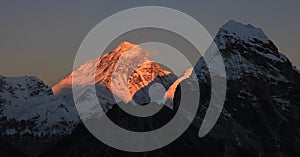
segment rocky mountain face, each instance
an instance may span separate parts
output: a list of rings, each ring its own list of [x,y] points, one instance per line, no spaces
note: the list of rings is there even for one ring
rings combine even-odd
[[[185,133],[169,145],[160,149],[143,153],[132,153],[120,151],[110,147],[97,140],[80,122],[72,132],[59,139],[57,143],[47,147],[45,151],[34,155],[43,157],[64,156],[129,156],[133,157],[144,156],[196,156],[219,157],[292,157],[300,155],[300,123],[299,119],[300,91],[300,73],[283,54],[279,52],[273,42],[266,36],[262,30],[251,25],[245,25],[234,21],[230,21],[221,27],[215,39],[217,45],[224,60],[227,77],[227,93],[224,108],[217,123],[207,136],[203,138],[198,137],[199,128],[206,113],[211,93],[209,72],[204,59],[200,58],[195,68],[200,87],[200,96],[199,108],[195,118],[185,117],[193,122]],[[25,91],[30,95],[26,97],[30,108],[19,114],[9,114],[18,120],[21,113],[26,113],[27,119],[33,119],[30,113],[43,115],[41,110],[33,110],[31,109],[42,104],[44,108],[51,109],[51,113],[57,117],[53,122],[58,123],[61,116],[65,117],[65,121],[75,121],[77,115],[71,113],[77,113],[69,107],[74,105],[72,94],[72,87],[91,86],[96,85],[98,99],[106,111],[107,116],[117,125],[132,131],[147,131],[157,129],[169,122],[175,114],[181,99],[180,88],[190,85],[191,68],[179,78],[151,61],[147,53],[134,44],[123,42],[114,51],[94,60],[85,63],[60,82],[53,87],[54,96],[49,88],[43,84],[39,85],[35,83],[26,86]],[[158,113],[153,116],[142,118],[129,115],[118,106],[112,96],[114,93],[120,100],[119,105],[129,105],[133,99],[141,105],[150,101],[149,90],[154,83],[162,84],[166,90],[165,97],[172,98],[172,107],[166,105]],[[24,94],[16,94],[25,83],[19,85],[10,79],[1,76],[0,81],[0,109],[4,106],[16,106],[8,104],[26,104],[24,103],[11,103]],[[57,101],[66,102],[70,105],[64,105],[70,112],[57,111]],[[3,147],[0,142],[0,147],[4,153],[13,154],[14,146]],[[89,97],[84,97],[85,93],[90,93],[87,87],[78,101],[88,101]],[[38,128],[44,128],[41,122],[43,116],[39,116],[34,124],[39,124]],[[45,96],[43,103],[40,104],[30,100]],[[21,111],[14,108],[3,108],[7,111]],[[130,86],[127,93],[119,89]],[[117,83],[119,88],[113,89],[112,84]],[[188,93],[193,98],[192,89]],[[130,76],[122,75],[128,73],[132,74]],[[72,85],[73,76],[83,76],[74,78]],[[51,107],[45,100],[52,103]],[[4,116],[5,110],[0,110]],[[52,127],[51,131],[58,132]],[[85,115],[87,117],[97,113]],[[22,156],[21,152],[16,155]],[[70,125],[65,127],[71,129]],[[13,93],[9,92],[13,89]]]
[[[290,61],[281,53],[278,50],[271,40],[268,39],[262,30],[251,25],[246,25],[233,21],[228,21],[219,31],[215,39],[216,44],[217,44],[224,59],[228,82],[227,98],[224,106],[226,111],[228,111],[232,117],[249,135],[249,136],[258,147],[258,151],[261,156],[296,156],[300,153],[299,129],[300,125],[299,120],[300,88],[300,74],[292,65]],[[207,69],[204,63],[206,61],[200,59],[196,67],[200,82],[209,82]],[[236,142],[236,149],[241,147]]]

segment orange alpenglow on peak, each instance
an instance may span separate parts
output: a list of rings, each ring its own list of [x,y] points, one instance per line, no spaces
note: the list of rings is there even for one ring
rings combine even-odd
[[[120,43],[119,46],[125,46],[126,47],[131,46],[135,46],[137,45],[127,41],[124,41]]]
[[[132,43],[125,41],[121,43],[120,43],[116,49],[113,51],[127,51],[131,49],[136,46],[139,46]]]
[[[72,88],[72,83],[74,83],[74,86],[79,87],[91,85],[100,85],[105,87],[111,90],[113,94],[117,96],[126,103],[130,101],[134,97],[135,93],[147,86],[154,81],[161,80],[155,78],[160,77],[164,77],[172,73],[161,68],[156,62],[152,61],[149,55],[137,45],[125,41],[119,44],[116,49],[111,52],[104,55],[99,58],[89,61],[83,64],[61,81],[52,88],[54,93],[58,95],[65,93],[68,90]],[[166,87],[173,83],[176,80],[172,79],[168,79],[162,82]],[[113,90],[112,85],[114,85]]]

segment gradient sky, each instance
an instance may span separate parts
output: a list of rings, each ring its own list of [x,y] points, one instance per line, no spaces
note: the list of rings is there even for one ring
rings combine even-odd
[[[150,5],[170,7],[186,13],[195,18],[214,36],[219,28],[226,22],[231,19],[245,23],[249,23],[262,28],[267,35],[288,58],[298,67],[300,67],[300,53],[298,53],[300,46],[298,42],[300,35],[300,0],[287,1],[277,0],[253,0],[249,1],[231,0],[180,1],[172,0],[114,0],[80,1],[67,1],[57,0],[41,1],[33,0],[29,1],[1,0],[0,5],[0,74],[7,76],[23,76],[21,75],[37,76],[49,85],[53,85],[72,71],[73,63],[78,47],[85,36],[95,25],[105,18],[119,11],[133,7]]]

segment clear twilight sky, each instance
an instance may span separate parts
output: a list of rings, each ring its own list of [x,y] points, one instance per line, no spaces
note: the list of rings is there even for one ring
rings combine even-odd
[[[248,23],[263,29],[266,34],[287,57],[292,61],[295,66],[300,67],[300,45],[298,42],[300,35],[300,0],[253,0],[249,1],[235,0],[215,0],[193,1],[183,0],[179,1],[173,0],[120,0],[72,1],[52,0],[47,1],[33,0],[29,1],[3,0],[0,3],[0,74],[6,76],[37,76],[51,86],[63,78],[72,71],[74,59],[78,48],[81,42],[90,30],[103,19],[119,11],[133,7],[150,5],[155,6],[162,6],[176,9],[186,13],[198,20],[211,34],[214,37],[221,26],[228,21],[232,19],[244,23]]]

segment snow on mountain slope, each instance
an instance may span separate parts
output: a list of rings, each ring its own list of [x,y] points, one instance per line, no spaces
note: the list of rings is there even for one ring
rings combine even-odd
[[[0,134],[5,135],[24,135],[41,136],[58,135],[56,136],[67,134],[71,132],[78,120],[75,108],[67,104],[64,100],[53,95],[52,90],[40,80],[35,77],[8,77],[0,76],[0,124],[1,122]]]
[[[245,25],[241,23],[237,22],[233,20],[231,20],[224,24],[220,30],[220,32],[221,32],[227,35],[231,35],[238,39],[246,41],[250,41],[254,39],[258,39],[263,42],[265,43],[269,43],[269,39],[265,34],[262,29],[254,27],[254,26],[249,24]]]
[[[147,52],[145,52],[137,45],[127,42],[122,42],[116,49],[109,53],[105,54],[99,58],[87,62],[80,66],[64,79],[52,88],[54,93],[64,98],[68,102],[73,103],[72,90],[72,79],[75,87],[88,87],[81,93],[89,93],[89,89],[88,86],[96,85],[97,93],[96,93],[101,105],[105,108],[105,112],[114,104],[119,101],[127,103],[134,101],[139,104],[148,104],[151,100],[149,90],[153,84],[158,83],[162,85],[166,91],[177,78],[178,77],[160,67],[157,63],[153,62]],[[81,96],[80,99],[86,101],[88,100]],[[116,95],[117,99],[116,101],[112,94]],[[89,115],[94,113],[85,113]]]
[[[257,77],[268,77],[268,79],[286,82],[287,80],[286,76],[282,75],[277,65],[283,64],[289,60],[286,57],[278,51],[277,47],[268,38],[260,28],[257,28],[249,24],[247,25],[231,20],[220,28],[215,39],[215,42],[219,49],[223,57],[227,75],[227,80],[232,80],[241,79],[249,74],[254,75]],[[195,67],[196,71],[202,80],[206,80],[203,77],[203,72],[207,72],[205,62],[202,57]]]

